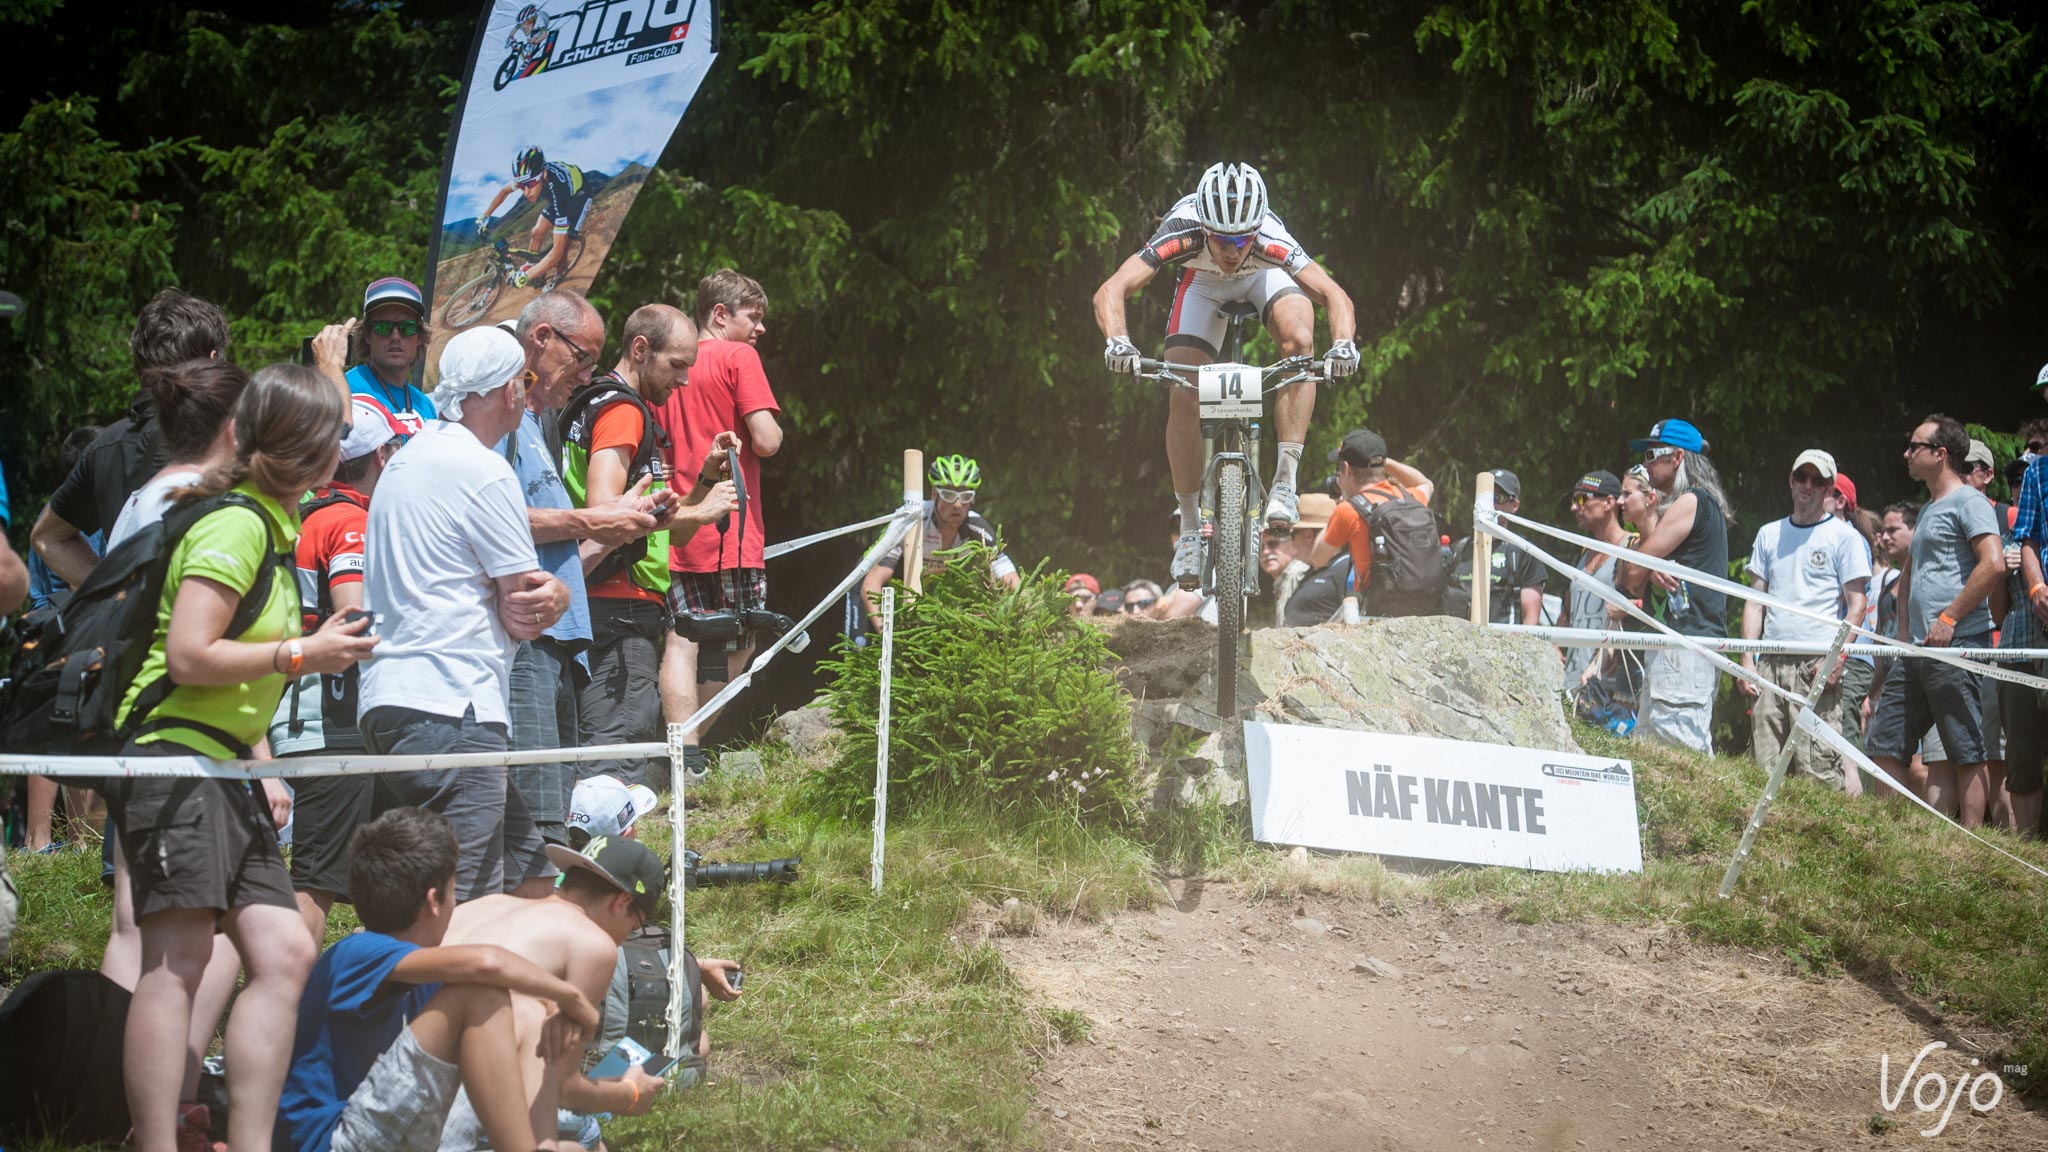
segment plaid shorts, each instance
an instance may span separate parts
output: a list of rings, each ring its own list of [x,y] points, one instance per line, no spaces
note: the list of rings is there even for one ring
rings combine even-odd
[[[392,1044],[372,1066],[370,1072],[350,1096],[335,1127],[330,1145],[332,1152],[436,1152],[441,1145],[444,1127],[460,1086],[459,1069],[423,1051],[408,1027],[402,1029]]]
[[[679,614],[685,611],[714,611],[744,607],[763,608],[767,607],[767,585],[765,568],[740,568],[711,573],[671,571],[670,610]]]

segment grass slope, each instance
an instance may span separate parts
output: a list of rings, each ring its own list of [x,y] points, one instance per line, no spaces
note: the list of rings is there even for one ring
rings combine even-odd
[[[794,885],[702,889],[690,895],[688,939],[693,950],[739,960],[750,973],[743,1001],[714,1009],[712,1082],[664,1100],[650,1116],[607,1126],[612,1148],[1013,1148],[1034,1142],[1022,1123],[1037,1053],[1086,1033],[1085,1019],[1031,1004],[985,936],[991,931],[1027,931],[1038,916],[1096,918],[1157,899],[1161,873],[1204,873],[1276,899],[1309,889],[1380,905],[1425,900],[1484,905],[1515,921],[1595,919],[1678,924],[1699,941],[1773,951],[1814,976],[1844,971],[1880,986],[1900,988],[2011,1038],[1995,1061],[2048,1068],[2048,924],[2040,914],[2048,883],[1900,802],[1852,801],[1797,778],[1781,792],[1735,899],[1720,901],[1714,892],[1764,774],[1746,759],[1709,759],[1580,731],[1587,751],[1635,761],[1648,860],[1642,876],[1588,876],[1461,868],[1421,877],[1390,871],[1374,858],[1296,860],[1245,840],[1242,819],[1215,812],[1185,814],[1130,836],[1081,826],[1070,817],[964,812],[891,825],[883,894],[868,893],[869,832],[864,825],[810,824],[788,806],[801,769],[769,751],[765,780],[714,780],[690,814],[689,841],[712,859],[751,860],[801,853],[804,877]],[[107,904],[93,855],[12,858],[26,906],[14,956],[0,970],[10,982],[39,967],[94,964],[104,940]],[[2048,865],[2048,848],[1998,837],[2009,850]],[[668,830],[652,819],[643,834],[665,853]],[[2007,1081],[2039,1096],[2040,1073]]]

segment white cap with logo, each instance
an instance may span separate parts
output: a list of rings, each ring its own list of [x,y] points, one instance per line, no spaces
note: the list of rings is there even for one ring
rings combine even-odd
[[[642,816],[655,809],[658,803],[656,792],[643,785],[627,785],[610,775],[598,775],[578,782],[573,791],[566,824],[569,829],[582,831],[591,838],[622,836]]]

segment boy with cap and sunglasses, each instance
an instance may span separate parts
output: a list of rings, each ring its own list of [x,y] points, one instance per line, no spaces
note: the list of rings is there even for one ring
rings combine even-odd
[[[1818,449],[1800,451],[1789,474],[1791,515],[1763,526],[1756,535],[1747,566],[1748,583],[1759,591],[1831,619],[1863,620],[1871,568],[1869,550],[1857,531],[1827,511],[1838,477],[1833,455]],[[1795,728],[1801,703],[1775,694],[1766,694],[1746,680],[1737,685],[1753,701],[1752,754],[1758,764],[1770,766],[1788,743],[1792,744],[1789,767],[1846,792],[1855,789],[1833,749]],[[1771,609],[1752,599],[1743,606],[1743,638],[1790,644],[1827,644],[1837,629],[1815,618]],[[1744,654],[1741,664],[1770,682],[1803,697],[1818,670],[1819,661],[1808,655]],[[1827,669],[1823,689],[1812,709],[1817,719],[1830,726],[1838,726],[1846,656]]]
[[[372,397],[398,420],[408,436],[419,433],[425,421],[438,418],[435,403],[411,381],[431,339],[423,296],[416,286],[401,277],[384,277],[366,287],[361,322],[352,328],[356,354],[362,361],[344,376],[351,394]]]

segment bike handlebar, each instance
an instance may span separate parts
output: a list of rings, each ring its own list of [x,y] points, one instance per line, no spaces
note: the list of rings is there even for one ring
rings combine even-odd
[[[1325,381],[1330,380],[1327,359],[1318,360],[1310,356],[1294,356],[1284,358],[1260,369],[1262,386],[1280,373],[1294,373],[1278,383],[1262,387],[1263,395],[1306,379]],[[1137,377],[1169,383],[1177,387],[1190,388],[1196,387],[1194,376],[1202,366],[1140,357]]]

